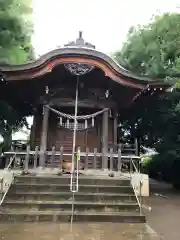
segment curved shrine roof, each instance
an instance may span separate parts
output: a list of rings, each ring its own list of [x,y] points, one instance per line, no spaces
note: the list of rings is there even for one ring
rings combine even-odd
[[[82,32],[76,41],[66,45],[62,48],[59,48],[49,52],[33,62],[20,65],[6,65],[0,66],[1,73],[4,73],[8,81],[15,80],[26,80],[38,77],[52,71],[54,67],[60,64],[71,63],[85,63],[101,69],[104,72],[105,76],[109,76],[113,80],[121,84],[136,88],[143,89],[149,85],[159,88],[157,87],[169,88],[169,85],[161,81],[154,80],[140,76],[138,76],[127,70],[114,61],[111,57],[101,52],[97,51],[93,45],[88,43],[85,43],[82,37]]]

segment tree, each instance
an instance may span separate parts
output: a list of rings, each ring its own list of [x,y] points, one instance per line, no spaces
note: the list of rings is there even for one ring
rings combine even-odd
[[[31,43],[32,25],[30,21],[30,15],[32,10],[27,0],[0,0],[0,62],[4,64],[21,64],[33,59],[33,49]]]
[[[147,25],[140,26],[136,27],[131,27],[128,34],[126,43],[123,46],[121,50],[115,53],[115,57],[118,62],[126,68],[133,72],[143,75],[147,75],[153,77],[159,77],[164,78],[167,76],[173,76],[180,73],[180,68],[180,14],[171,14],[169,13],[162,16],[155,16],[152,21],[152,22]]]
[[[178,87],[178,75],[180,72],[180,53],[179,49],[180,43],[180,14],[165,14],[161,16],[155,16],[149,24],[144,26],[132,27],[129,31],[126,42],[124,44],[121,50],[115,53],[115,59],[124,67],[133,72],[135,72],[139,75],[147,75],[153,78],[161,78],[165,81],[169,81],[173,84],[174,82]],[[148,139],[149,144],[151,145],[165,137],[164,131],[164,127],[167,126],[175,127],[178,131],[177,123],[180,119],[180,94],[178,90],[159,98],[147,101],[147,102],[139,103],[133,108],[132,117],[129,116],[131,128],[131,133],[137,134],[137,132],[145,133],[146,131],[145,139]],[[149,108],[148,107],[148,101],[153,101],[153,109]],[[137,125],[138,124],[134,130],[135,123]],[[171,129],[168,134],[172,133]],[[149,141],[152,137],[153,141]]]
[[[148,97],[142,102],[137,102],[128,116],[124,116],[126,120],[122,123],[122,128],[125,128],[125,122],[129,129],[130,136],[141,136],[141,143],[148,146],[155,147],[160,154],[153,158],[156,164],[154,164],[156,173],[161,170],[163,173],[165,180],[173,181],[174,184],[180,186],[180,178],[176,176],[180,176],[180,171],[176,171],[178,163],[180,168],[180,93],[179,89],[180,63],[180,14],[168,14],[170,13],[159,16],[155,16],[149,24],[143,26],[133,27],[129,30],[126,43],[125,42],[121,50],[115,53],[115,58],[122,66],[139,75],[147,75],[153,78],[160,78],[173,84],[176,84],[177,89],[174,92],[166,94],[157,98],[148,99]],[[159,161],[160,165],[157,165],[157,161]],[[153,103],[153,109],[151,107]]]
[[[12,139],[12,133],[19,130],[24,126],[28,127],[28,125],[25,116],[21,115],[21,114],[16,112],[13,108],[6,103],[7,102],[0,101],[0,109],[1,113],[0,120],[0,133],[4,140],[2,146],[2,151],[9,149]]]
[[[32,60],[34,56],[33,47],[32,49],[31,40],[32,30],[31,17],[32,9],[30,5],[30,1],[26,0],[0,0],[0,64],[21,64]],[[0,101],[0,135],[4,138],[3,147],[2,145],[3,150],[7,150],[11,144],[12,136],[12,132],[17,130],[24,125],[28,125],[25,116],[23,116],[21,112],[16,111],[4,101]]]

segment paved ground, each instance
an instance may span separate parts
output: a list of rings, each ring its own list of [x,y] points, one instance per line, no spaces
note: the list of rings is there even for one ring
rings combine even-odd
[[[155,181],[151,182],[151,188],[153,184],[153,187],[150,197],[145,199],[144,201],[144,205],[152,207],[152,211],[151,212],[147,212],[148,224],[160,235],[161,239],[166,240],[180,240],[180,193],[175,192],[170,185],[162,183],[154,182]]]
[[[109,239],[118,240],[159,240],[156,235],[155,235],[148,230],[144,224],[94,224],[73,224],[73,231],[71,234],[70,224],[48,224],[44,223],[38,224],[29,223],[27,224],[0,224],[0,239],[3,240],[77,240],[75,239],[82,240],[111,240]]]

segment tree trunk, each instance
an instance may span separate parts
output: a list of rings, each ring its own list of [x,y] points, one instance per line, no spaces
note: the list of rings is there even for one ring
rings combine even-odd
[[[11,129],[7,131],[5,131],[2,135],[3,139],[3,143],[2,152],[4,152],[10,150],[12,142],[12,130]]]

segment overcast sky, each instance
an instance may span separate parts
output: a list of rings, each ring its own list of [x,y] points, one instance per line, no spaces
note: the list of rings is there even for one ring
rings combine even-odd
[[[84,40],[96,45],[97,49],[107,54],[113,52],[121,47],[122,42],[124,41],[129,28],[134,25],[147,23],[153,14],[158,13],[156,12],[180,11],[177,7],[178,3],[178,0],[153,0],[149,1],[145,0],[90,0],[92,1],[82,0],[33,0],[33,12],[34,10],[33,18],[35,26],[35,33],[33,38],[33,42],[36,52],[40,55],[46,52],[75,39],[78,35],[79,30],[83,31]]]

